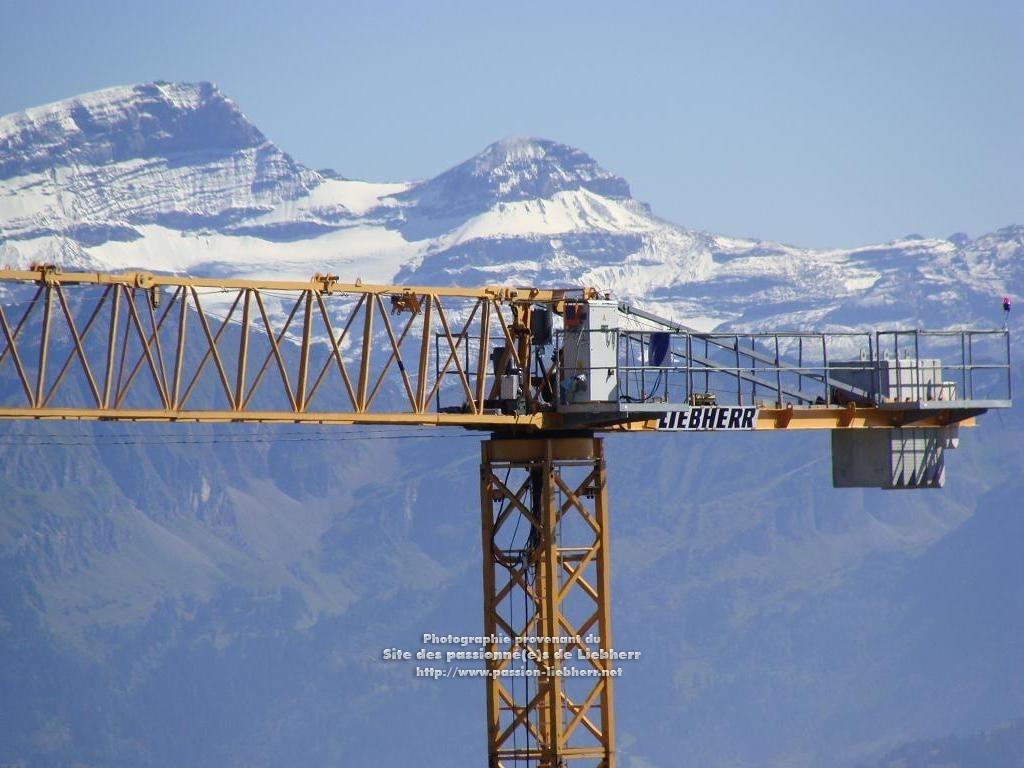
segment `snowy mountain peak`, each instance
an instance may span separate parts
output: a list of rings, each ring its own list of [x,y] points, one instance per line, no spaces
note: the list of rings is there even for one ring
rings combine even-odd
[[[122,238],[134,237],[126,226],[158,222],[177,228],[223,224],[270,209],[307,192],[322,180],[318,174],[302,167],[265,138],[233,102],[210,83],[174,83],[156,82],[109,88],[0,118],[0,198],[11,202],[8,215],[0,217],[0,224],[9,235],[29,236],[88,231],[86,238],[109,238],[112,226]]]
[[[108,89],[0,118],[0,265],[51,262],[78,269],[144,269],[227,275],[269,274],[302,278],[319,271],[372,281],[415,284],[594,286],[701,329],[856,328],[870,315],[890,325],[956,325],[978,317],[985,324],[1002,321],[1001,297],[1024,294],[1024,228],[1012,226],[973,240],[962,234],[942,240],[914,235],[879,245],[822,251],[695,232],[656,217],[643,203],[631,199],[628,183],[579,149],[543,138],[511,137],[492,143],[476,155],[428,180],[408,183],[373,183],[305,169],[271,142],[212,84],[151,83]]]
[[[228,152],[258,147],[266,143],[265,137],[242,113],[237,106],[210,83],[151,83],[109,88],[0,118],[0,180],[64,165],[101,165],[135,159],[195,152]]]
[[[451,214],[461,214],[485,209],[498,202],[513,202],[531,199],[550,199],[557,193],[584,189],[607,198],[620,199],[630,198],[629,185],[624,179],[604,169],[591,157],[581,150],[550,140],[539,138],[510,137],[491,144],[474,157],[411,189],[405,197],[432,211],[444,210]]]

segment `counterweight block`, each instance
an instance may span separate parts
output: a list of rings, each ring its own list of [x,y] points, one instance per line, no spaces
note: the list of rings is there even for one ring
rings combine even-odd
[[[853,430],[833,430],[831,444],[833,476],[833,486],[837,488],[866,487],[893,489],[942,488],[945,482],[945,451],[958,446],[958,427],[952,426],[939,428],[905,428]]]

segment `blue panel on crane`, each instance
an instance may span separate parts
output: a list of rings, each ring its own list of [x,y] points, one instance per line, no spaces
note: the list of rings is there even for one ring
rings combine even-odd
[[[668,355],[671,335],[667,332],[655,332],[650,335],[649,358],[649,366],[659,367],[663,365]]]

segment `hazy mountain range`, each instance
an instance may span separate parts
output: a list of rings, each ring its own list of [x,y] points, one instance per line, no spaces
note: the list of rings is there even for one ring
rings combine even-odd
[[[0,764],[130,766],[474,765],[483,763],[483,689],[477,682],[433,683],[378,660],[382,647],[415,645],[421,631],[476,633],[480,623],[477,438],[459,434],[380,440],[376,431],[38,424],[0,426]],[[616,645],[645,652],[617,688],[623,766],[853,766],[900,759],[899,744],[986,730],[1024,715],[1024,559],[1022,423],[1016,410],[982,419],[949,460],[949,486],[941,492],[833,491],[826,435],[610,438]],[[0,263],[56,262],[68,269],[144,269],[195,274],[309,276],[315,272],[420,284],[593,285],[701,328],[850,329],[879,325],[996,326],[1002,296],[1024,294],[1024,225],[972,238],[963,234],[825,251],[699,232],[663,220],[630,195],[629,184],[580,150],[544,139],[504,139],[430,180],[376,183],[305,168],[267,139],[229,99],[209,84],[156,83],[109,89],[0,118]],[[948,765],[989,767],[969,757]]]

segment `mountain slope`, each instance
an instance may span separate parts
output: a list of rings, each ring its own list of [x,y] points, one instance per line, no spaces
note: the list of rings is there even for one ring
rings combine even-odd
[[[967,736],[952,736],[928,742],[919,742],[906,745],[890,753],[885,759],[878,763],[877,768],[1018,768],[1024,764],[1024,721],[1017,721],[1003,724],[989,731]]]
[[[887,322],[997,322],[999,297],[1021,285],[1022,230],[1011,227],[972,241],[961,234],[944,241],[915,238],[857,249],[822,251],[695,232],[661,219],[630,196],[628,183],[577,149],[543,139],[518,138],[499,141],[436,177],[417,182],[367,183],[305,169],[265,138],[231,101],[210,84],[155,84],[111,89],[0,118],[0,261],[22,265],[35,261],[94,269],[142,268],[177,272],[306,276],[317,270],[377,281],[594,285],[701,327],[825,326],[839,330],[855,327],[865,308]]]
[[[274,146],[241,113],[235,105],[211,85],[153,84],[114,88],[0,118],[0,192],[3,238],[30,241],[45,237],[67,237],[85,248],[111,241],[131,241],[141,236],[133,225],[156,223],[178,228],[221,225],[265,211],[277,203],[306,193],[320,181],[320,176],[301,167]]]
[[[482,694],[477,683],[438,685],[379,659],[384,646],[417,647],[421,632],[474,634],[480,629],[476,437],[428,432],[388,441],[368,431],[222,426],[0,424],[0,714],[0,764],[134,766],[468,765],[482,762]],[[963,435],[946,491],[903,494],[830,489],[826,436],[626,436],[608,440],[614,543],[616,645],[644,652],[618,684],[620,755],[623,766],[848,766],[873,761],[900,743],[993,726],[1024,711],[1019,638],[1024,592],[1017,558],[1024,427],[1016,410]],[[265,138],[230,100],[209,84],[148,84],[103,91],[0,119],[0,264],[52,261],[68,267],[307,277],[314,272],[414,283],[593,285],[703,328],[861,328],[876,324],[995,325],[1001,296],[1024,293],[1024,227],[1009,227],[973,240],[961,235],[826,251],[697,232],[661,219],[630,195],[628,183],[579,150],[544,139],[507,139],[429,180],[373,184],[304,168]]]

